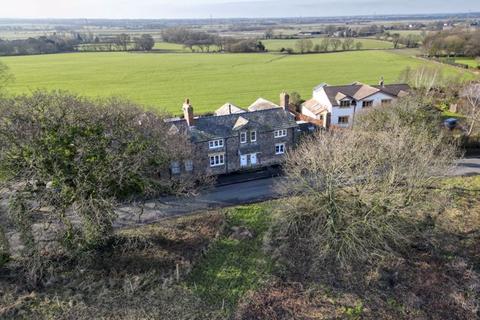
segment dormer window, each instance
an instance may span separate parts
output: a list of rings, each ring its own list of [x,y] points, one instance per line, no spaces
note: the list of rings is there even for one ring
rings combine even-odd
[[[278,130],[274,131],[274,138],[279,138],[288,136],[287,135],[287,130],[285,129],[280,129],[282,130]]]
[[[351,105],[351,101],[349,100],[343,100],[341,101],[340,102],[340,107],[350,107]]]
[[[211,149],[222,148],[224,145],[224,140],[222,139],[218,139],[210,141],[209,142],[209,149]]]

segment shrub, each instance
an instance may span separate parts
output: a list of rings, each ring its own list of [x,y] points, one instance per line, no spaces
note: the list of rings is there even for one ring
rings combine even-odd
[[[410,124],[403,124],[392,115],[373,111],[371,122],[385,123],[384,127],[368,130],[361,126],[350,130],[321,133],[305,139],[287,158],[285,169],[286,177],[283,188],[292,198],[278,209],[265,246],[287,275],[297,278],[327,278],[339,280],[348,279],[353,270],[358,270],[365,266],[375,265],[376,261],[398,254],[410,243],[410,239],[416,235],[415,221],[422,219],[417,210],[424,202],[425,187],[431,184],[435,177],[444,173],[454,159],[455,147],[445,143],[442,137],[433,135],[420,124],[414,131]]]
[[[68,251],[74,252],[102,245],[110,235],[115,217],[114,208],[117,201],[137,196],[144,197],[163,194],[177,194],[193,191],[195,177],[184,179],[171,179],[169,167],[173,160],[191,159],[190,149],[186,136],[169,132],[169,124],[164,121],[164,116],[145,111],[128,102],[115,99],[94,101],[59,92],[50,93],[37,92],[30,96],[21,96],[0,100],[0,172],[8,173],[5,182],[14,192],[10,201],[10,217],[22,235],[23,243],[27,249],[26,256],[32,257],[40,250],[38,239],[32,227],[33,222],[51,221],[50,229],[41,232],[45,235],[53,233]]]

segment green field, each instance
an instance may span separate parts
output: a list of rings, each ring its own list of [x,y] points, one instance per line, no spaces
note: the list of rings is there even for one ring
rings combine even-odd
[[[190,50],[186,48],[182,45],[181,44],[171,43],[157,41],[156,40],[154,49],[156,50],[174,53],[179,52],[191,52]]]
[[[476,67],[480,66],[480,60],[476,60],[475,58],[463,57],[461,58],[456,58],[455,61],[457,63],[465,64],[469,66],[471,68],[478,68]]]
[[[278,52],[283,48],[291,48],[296,50],[296,43],[299,39],[275,39],[271,40],[262,40],[268,51],[274,52]],[[360,42],[363,44],[362,49],[393,49],[393,43],[386,41],[371,39],[367,39],[361,38],[363,39],[355,39],[355,43]],[[324,38],[311,38],[314,45],[321,43]],[[345,39],[339,39],[343,41]]]
[[[416,67],[425,62],[406,55],[401,51],[367,51],[321,54],[298,55],[260,54],[186,54],[126,53],[80,53],[0,58],[5,63],[9,66],[15,77],[15,82],[11,84],[10,91],[14,93],[28,93],[38,88],[67,90],[91,96],[121,96],[147,106],[180,114],[182,102],[187,97],[191,98],[196,111],[200,113],[214,110],[228,101],[241,106],[247,106],[260,96],[277,102],[279,94],[282,90],[297,91],[305,98],[309,98],[313,87],[323,82],[331,84],[343,84],[358,81],[377,84],[381,76],[385,77],[386,83],[396,81],[400,73],[407,66]],[[442,67],[450,74],[463,72],[456,68],[445,65]],[[472,73],[467,73],[468,77],[473,77]]]

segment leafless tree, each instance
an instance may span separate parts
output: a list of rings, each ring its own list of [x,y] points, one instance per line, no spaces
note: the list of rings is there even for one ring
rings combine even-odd
[[[308,39],[301,39],[297,41],[295,45],[298,51],[299,52],[303,54],[311,51],[313,47],[313,43],[312,40]]]
[[[467,124],[468,122],[467,136],[471,136],[474,130],[478,125],[480,121],[480,84],[476,83],[473,83],[466,86],[461,94],[465,102],[463,110],[461,111],[465,112]]]
[[[455,147],[445,143],[441,136],[435,135],[421,127],[415,130],[393,118],[382,121],[393,121],[384,129],[366,130],[360,125],[356,129],[318,134],[304,140],[297,149],[288,155],[285,168],[286,179],[282,189],[292,198],[282,203],[273,222],[267,242],[267,248],[274,258],[284,266],[291,275],[318,277],[329,275],[339,278],[358,266],[367,265],[379,259],[396,254],[406,246],[414,234],[414,222],[422,219],[417,210],[423,202],[426,187],[447,171],[455,156]],[[385,114],[374,114],[381,117]]]
[[[337,51],[340,47],[342,43],[343,42],[339,39],[335,38],[331,38],[330,40],[330,44],[332,48],[332,51]]]

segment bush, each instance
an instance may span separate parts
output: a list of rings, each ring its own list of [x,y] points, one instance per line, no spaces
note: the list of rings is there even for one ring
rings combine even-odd
[[[33,258],[41,249],[38,235],[34,234],[33,222],[51,221],[49,230],[42,231],[43,236],[53,233],[67,251],[75,252],[102,245],[111,234],[115,218],[114,207],[117,202],[136,196],[145,197],[164,194],[177,194],[193,191],[196,177],[184,179],[171,179],[169,168],[173,160],[191,159],[191,148],[186,136],[169,132],[169,124],[164,121],[164,116],[145,111],[128,102],[115,99],[93,101],[65,93],[36,92],[31,96],[21,96],[0,100],[0,172],[7,172],[5,183],[13,192],[10,202],[10,217],[21,234],[23,242],[27,249],[26,256]]]
[[[383,127],[367,130],[361,125],[352,130],[321,133],[306,139],[286,158],[284,191],[293,196],[278,209],[265,246],[287,275],[296,278],[327,278],[337,280],[350,277],[353,271],[374,265],[379,260],[399,254],[407,247],[413,237],[417,235],[415,222],[422,219],[417,210],[424,202],[425,187],[430,185],[436,176],[443,174],[454,159],[455,147],[444,143],[442,136],[435,136],[423,126],[400,121],[394,114],[403,112],[397,110],[387,114],[377,111],[364,115],[363,122],[371,116],[370,123],[384,123]]]

